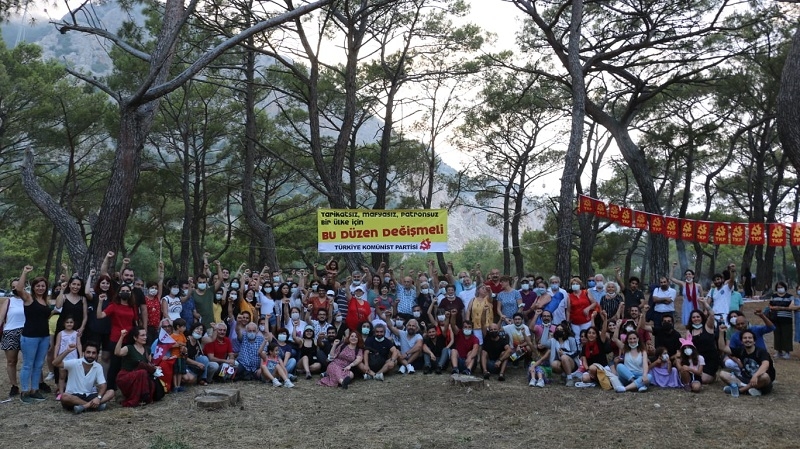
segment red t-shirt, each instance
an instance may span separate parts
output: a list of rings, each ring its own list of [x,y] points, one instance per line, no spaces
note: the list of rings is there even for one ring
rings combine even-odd
[[[365,300],[360,302],[353,297],[349,302],[346,319],[346,323],[350,331],[360,331],[359,326],[365,321],[369,321],[371,310],[369,303]]]
[[[583,325],[591,320],[591,312],[588,317],[584,313],[584,309],[590,305],[591,303],[586,290],[581,290],[579,294],[570,293],[569,296],[570,314],[569,319],[572,324],[579,325]]]
[[[500,282],[494,283],[493,281],[489,280],[483,284],[487,287],[495,294],[497,294],[504,289]]]
[[[459,357],[466,358],[469,353],[475,345],[479,344],[478,338],[473,334],[468,337],[464,336],[463,331],[457,331],[455,339],[455,348],[458,353]]]
[[[135,309],[127,305],[112,303],[104,310],[107,317],[111,318],[111,326],[110,341],[117,343],[119,341],[121,330],[126,329],[124,330],[130,331],[133,327],[137,325],[137,315]]]
[[[209,356],[213,356],[219,359],[227,359],[229,353],[233,353],[232,343],[228,337],[223,337],[222,342],[217,339],[204,345],[203,350],[205,355]]]

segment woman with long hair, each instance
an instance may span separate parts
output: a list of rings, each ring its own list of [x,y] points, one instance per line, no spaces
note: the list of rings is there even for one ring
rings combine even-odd
[[[350,332],[346,339],[346,344],[341,344],[340,340],[335,340],[331,349],[332,359],[326,370],[326,376],[317,383],[320,385],[334,387],[339,386],[344,389],[347,389],[354,376],[352,369],[360,364],[363,358],[364,345],[360,332]]]
[[[115,301],[116,296],[116,292],[112,287],[112,278],[107,274],[102,274],[98,276],[92,289],[92,281],[97,273],[93,268],[87,277],[85,295],[88,300],[87,310],[88,332],[87,340],[100,343],[101,349],[98,360],[104,367],[107,371],[111,356],[114,351],[114,344],[110,342],[111,322],[110,318],[97,319],[97,309],[104,310]]]
[[[638,390],[640,392],[646,391],[650,380],[648,373],[649,361],[646,352],[639,349],[639,336],[635,333],[630,333],[627,337],[622,349],[622,355],[615,359],[618,377],[623,384],[627,384],[621,389],[616,390],[619,392],[631,391]]]
[[[11,295],[6,298],[0,298],[0,326],[3,330],[0,344],[0,348],[4,351],[6,359],[6,370],[11,388],[9,393],[9,397],[13,397],[19,395],[20,391],[18,383],[17,366],[21,347],[21,338],[22,332],[25,322],[25,315],[24,302],[18,289],[20,285],[18,279],[11,282]]]
[[[116,377],[121,367],[121,357],[116,355],[116,348],[120,346],[127,330],[137,325],[138,319],[138,308],[132,294],[132,287],[128,284],[122,284],[119,289],[113,303],[104,310],[99,307],[96,312],[97,319],[111,318],[111,329],[109,337],[115,348],[115,355],[111,357],[110,365],[107,378],[107,384],[109,389],[116,389]],[[145,332],[145,344],[146,342],[146,330],[142,330]]]
[[[42,277],[34,278],[31,283],[31,293],[26,292],[24,286],[28,275],[34,268],[27,264],[23,269],[17,284],[19,294],[23,301],[25,320],[20,339],[20,344],[23,357],[23,363],[20,375],[20,400],[24,403],[31,403],[45,400],[40,391],[42,369],[50,344],[49,320],[51,312],[48,302],[48,285],[46,279]]]
[[[122,402],[122,407],[132,407],[153,402],[160,399],[156,393],[156,383],[152,376],[155,369],[151,364],[151,354],[146,344],[147,338],[147,330],[134,326],[132,333],[132,344],[122,346],[128,331],[122,329],[115,348],[115,356],[120,358],[122,362],[118,378],[118,385],[125,398]]]
[[[692,341],[690,332],[685,339],[680,339],[681,347],[675,359],[682,383],[687,391],[691,391],[697,393],[701,391],[702,383],[703,370],[705,363],[704,357],[699,354]]]

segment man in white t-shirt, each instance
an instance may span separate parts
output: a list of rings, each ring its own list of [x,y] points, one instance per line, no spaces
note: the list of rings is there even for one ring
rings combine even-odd
[[[715,274],[713,282],[714,286],[709,292],[709,304],[712,308],[714,314],[718,320],[725,320],[727,325],[727,318],[730,311],[731,296],[736,276],[736,272],[735,268],[730,268],[730,278],[726,281],[721,274]]]
[[[503,326],[504,331],[507,335],[509,340],[509,344],[514,355],[512,355],[512,360],[516,361],[516,357],[523,357],[526,361],[528,358],[533,346],[531,339],[531,335],[530,328],[524,324],[524,318],[522,314],[518,312],[513,315],[513,323]]]
[[[99,350],[98,343],[88,342],[84,347],[84,358],[64,361],[65,356],[75,350],[75,345],[69,345],[68,349],[55,358],[53,362],[54,367],[64,368],[68,374],[65,391],[61,396],[60,402],[64,408],[78,414],[88,410],[101,411],[105,410],[109,401],[114,399],[114,390],[107,390],[106,382],[101,365],[96,361]]]
[[[674,302],[678,292],[670,286],[667,277],[663,276],[659,278],[659,288],[655,289],[651,295],[654,305],[654,310],[653,321],[655,329],[660,329],[663,316],[667,315],[674,318],[675,307]]]
[[[410,319],[406,324],[406,330],[399,330],[391,320],[386,320],[386,323],[391,332],[396,336],[400,347],[400,361],[401,365],[399,373],[403,374],[415,374],[415,364],[421,367],[422,358],[423,336],[418,333],[419,327],[418,323],[416,319]]]

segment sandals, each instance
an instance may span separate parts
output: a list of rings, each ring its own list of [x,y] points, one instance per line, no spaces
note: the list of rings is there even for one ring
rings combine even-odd
[[[198,385],[203,386],[207,386],[208,384],[209,383],[205,380],[202,379],[198,381]]]

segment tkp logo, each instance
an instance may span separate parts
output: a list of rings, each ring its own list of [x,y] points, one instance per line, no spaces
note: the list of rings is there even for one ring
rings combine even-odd
[[[420,249],[424,250],[425,251],[430,250],[431,246],[431,242],[430,239],[427,238],[420,242]]]

